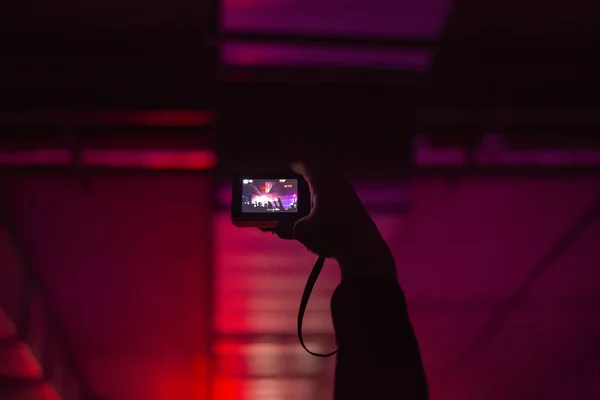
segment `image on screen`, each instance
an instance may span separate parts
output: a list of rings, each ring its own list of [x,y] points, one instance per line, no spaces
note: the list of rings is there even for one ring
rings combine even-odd
[[[266,212],[281,213],[298,212],[298,179],[242,179],[242,213],[268,213]]]

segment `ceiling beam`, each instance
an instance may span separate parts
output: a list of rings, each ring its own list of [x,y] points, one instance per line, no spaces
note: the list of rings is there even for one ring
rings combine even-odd
[[[214,121],[214,112],[207,110],[141,110],[119,111],[80,111],[60,110],[56,111],[50,110],[33,110],[31,111],[17,111],[0,113],[0,123],[9,124],[28,124],[61,125],[65,124],[76,125],[104,125],[127,126],[166,127],[201,127],[211,125]]]
[[[437,40],[429,38],[414,38],[406,37],[402,38],[367,36],[357,36],[313,34],[305,34],[278,32],[277,33],[269,32],[246,31],[236,30],[230,30],[220,34],[218,40],[222,43],[226,41],[279,44],[298,45],[348,46],[355,47],[381,47],[431,49],[435,49],[439,44]]]

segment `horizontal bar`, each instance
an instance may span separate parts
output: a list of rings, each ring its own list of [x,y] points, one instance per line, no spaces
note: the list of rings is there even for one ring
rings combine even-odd
[[[425,134],[419,134],[413,142],[413,163],[418,167],[515,167],[559,168],[568,167],[583,167],[600,166],[600,149],[587,146],[579,148],[550,148],[547,144],[539,143],[536,147],[526,148],[520,148],[510,145],[506,134],[500,133],[488,133],[478,138],[478,142],[470,143],[458,143],[454,145],[431,145],[431,135]]]
[[[67,110],[57,111],[40,111],[6,112],[0,114],[0,123],[19,124],[63,124],[86,125],[116,125],[139,126],[172,127],[189,127],[210,125],[214,120],[214,112],[207,110],[142,110],[120,111],[71,111]]]
[[[140,168],[160,170],[204,170],[211,169],[216,166],[218,158],[216,154],[211,150],[179,151],[153,151],[92,149],[94,150],[83,150],[81,157],[81,165],[85,167],[113,167]]]
[[[438,46],[438,41],[434,39],[422,38],[400,38],[378,37],[358,37],[334,35],[305,34],[291,33],[285,33],[246,31],[228,31],[220,34],[219,41],[236,41],[289,44],[306,45],[350,46],[375,47],[417,48],[428,49],[432,49]]]
[[[120,149],[84,149],[79,152],[78,163],[79,167],[114,168],[126,168],[156,170],[208,170],[216,166],[218,159],[217,154],[211,150],[142,150]],[[0,152],[0,166],[23,167],[30,167],[39,166],[52,167],[61,166],[66,167],[74,164],[75,159],[73,151],[62,149],[34,149],[9,152]]]
[[[284,82],[290,84],[322,82],[335,83],[342,83],[348,85],[354,85],[368,83],[383,85],[402,85],[402,89],[406,91],[409,88],[421,87],[426,81],[426,76],[421,72],[404,69],[363,68],[357,67],[332,68],[327,66],[315,67],[302,66],[244,65],[221,65],[222,78],[227,82],[242,82],[246,85],[250,84],[263,84],[267,82],[279,83]]]
[[[4,152],[0,153],[0,165],[5,166],[64,166],[69,165],[73,159],[72,151],[65,149],[32,149],[30,150],[23,150],[8,152]]]
[[[423,108],[417,111],[417,119],[420,124],[454,124],[458,123],[471,124],[482,124],[497,121],[504,124],[542,124],[551,123],[600,124],[600,109],[576,109],[572,110],[556,109],[533,109],[503,108],[499,109],[495,107],[470,108],[464,107],[459,108],[439,107],[432,107],[428,108]]]

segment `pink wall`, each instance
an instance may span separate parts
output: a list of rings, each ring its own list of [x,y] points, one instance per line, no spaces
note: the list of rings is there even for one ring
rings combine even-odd
[[[209,212],[209,180],[200,176],[96,175],[85,184],[80,177],[48,175],[3,179],[28,248],[52,295],[52,299],[95,387],[110,399],[204,399],[207,361],[207,310],[209,247],[215,241],[218,304],[215,320],[219,335],[216,369],[219,400],[285,398],[330,398],[333,359],[317,360],[304,353],[294,338],[297,303],[314,257],[294,242],[285,242],[257,231],[233,228],[226,213],[216,216],[216,236],[212,239]],[[378,212],[373,215],[394,251],[431,384],[433,400],[598,398],[600,391],[596,378],[600,370],[599,278],[598,273],[600,219],[590,218],[578,238],[533,280],[527,276],[600,192],[600,175],[547,175],[446,178],[434,175],[416,177],[409,188],[410,211],[405,214]],[[340,276],[334,263],[328,263],[309,306],[305,331],[310,346],[317,351],[328,351],[332,345],[327,301]],[[272,377],[274,370],[287,372],[285,380]],[[240,378],[240,373],[266,377],[252,380]],[[289,391],[296,391],[297,397],[285,397]]]
[[[600,372],[600,325],[597,316],[600,311],[600,245],[600,216],[593,218],[571,245],[534,279],[528,278],[541,260],[600,193],[600,174],[584,176],[474,176],[451,180],[435,175],[415,177],[409,189],[410,210],[407,214],[375,213],[374,217],[396,256],[400,280],[407,293],[411,314],[421,345],[434,399],[445,400],[598,398],[600,386],[596,378]],[[219,375],[224,382],[236,382],[237,393],[221,391],[232,399],[263,399],[255,387],[262,385],[276,398],[286,398],[294,387],[290,379],[245,380],[226,378],[233,371],[242,370],[260,376],[283,362],[283,353],[291,351],[313,379],[295,382],[330,399],[331,379],[317,379],[331,373],[334,360],[317,360],[304,353],[294,338],[297,308],[304,282],[315,259],[298,244],[281,241],[258,232],[233,228],[226,214],[217,219],[217,264],[218,300],[217,325],[221,335]],[[329,297],[339,278],[334,262],[326,266],[312,299],[306,319],[306,333],[331,334],[328,306]],[[250,350],[254,345],[234,341],[243,333],[263,334],[250,340],[263,346],[262,361],[258,366],[251,361],[257,356]],[[293,351],[273,343],[285,334],[289,336]],[[312,343],[325,352],[332,343]]]
[[[600,325],[595,316],[599,312],[600,274],[597,268],[600,258],[600,218],[590,219],[578,237],[535,279],[529,280],[534,269],[557,241],[600,195],[600,176],[556,176],[536,177],[523,175],[511,177],[470,177],[451,182],[438,177],[419,178],[412,187],[412,207],[392,244],[397,256],[400,279],[404,283],[410,302],[413,319],[423,347],[423,353],[436,399],[558,399],[576,397],[568,393],[595,398],[600,392],[600,385],[591,377],[600,373],[600,346],[596,341],[600,334]]]
[[[48,174],[4,178],[4,185],[28,251],[51,295],[52,306],[57,310],[74,349],[81,360],[94,389],[108,399],[207,399],[207,387],[209,311],[210,282],[209,272],[211,233],[210,204],[210,180],[206,175],[192,176],[137,174],[96,174],[84,180],[82,175]]]

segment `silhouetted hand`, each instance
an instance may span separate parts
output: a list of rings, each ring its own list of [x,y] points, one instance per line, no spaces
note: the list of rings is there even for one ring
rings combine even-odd
[[[319,167],[313,164],[295,163],[291,166],[295,172],[304,176],[310,187],[313,207],[309,215],[297,221],[291,226],[282,226],[277,229],[277,233],[281,238],[295,239],[303,244],[312,252],[318,255],[337,259],[342,270],[342,277],[360,275],[382,275],[387,278],[396,279],[395,263],[388,247],[375,224],[365,209],[351,184],[339,173],[329,168]]]

